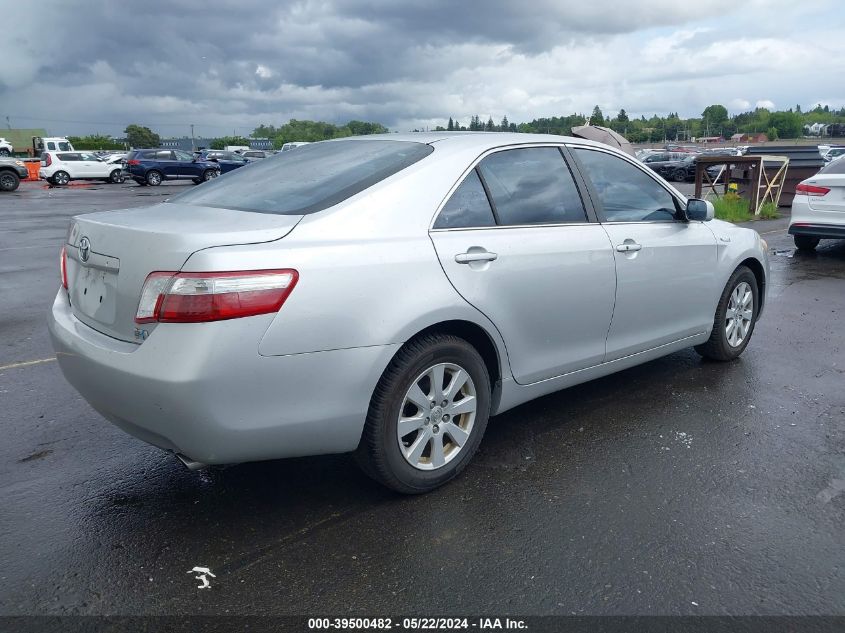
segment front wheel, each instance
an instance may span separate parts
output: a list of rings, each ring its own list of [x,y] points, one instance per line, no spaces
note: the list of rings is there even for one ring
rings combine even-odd
[[[215,169],[208,169],[203,173],[202,177],[202,181],[206,182],[217,177],[219,175],[219,171]]]
[[[747,346],[752,335],[759,310],[759,292],[755,276],[749,268],[741,266],[735,270],[724,289],[715,313],[713,329],[707,342],[695,347],[696,351],[705,358],[721,361],[728,361],[739,357]]]
[[[111,172],[108,181],[114,184],[119,184],[124,182],[124,177],[121,169],[116,169]]]
[[[679,169],[674,172],[673,177],[674,182],[685,182],[687,178],[687,171],[683,169]]]
[[[821,240],[818,238],[802,235],[795,235],[793,237],[796,248],[803,251],[811,251],[815,250]]]
[[[4,191],[9,192],[14,191],[19,187],[20,181],[18,174],[8,170],[0,171],[0,191]]]
[[[491,381],[485,364],[478,352],[467,341],[454,336],[433,334],[408,342],[397,354],[383,373],[372,397],[363,434],[356,455],[357,460],[365,472],[377,481],[398,492],[413,494],[428,492],[450,481],[467,465],[480,443],[486,427],[490,411]]]
[[[10,151],[6,148],[0,148],[0,157],[7,157],[11,155]]]

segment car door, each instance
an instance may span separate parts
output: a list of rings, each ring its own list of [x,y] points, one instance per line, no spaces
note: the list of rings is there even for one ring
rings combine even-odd
[[[200,176],[202,171],[199,165],[195,162],[193,154],[179,150],[173,151],[176,168],[176,177],[183,178],[196,178]]]
[[[607,362],[704,332],[712,324],[717,296],[717,248],[715,236],[704,222],[684,221],[680,202],[668,188],[646,170],[620,155],[592,147],[573,147],[572,151],[584,176],[599,218],[614,248],[617,283],[615,306],[607,340]]]
[[[105,163],[101,161],[94,155],[88,152],[80,152],[79,154],[81,161],[79,164],[81,168],[85,178],[102,178],[107,177],[109,172]]]
[[[80,154],[75,152],[62,152],[54,154],[61,162],[60,169],[68,174],[71,179],[79,179],[87,177],[85,171]]]
[[[516,382],[528,384],[601,363],[605,354],[605,341],[612,313],[615,290],[615,275],[612,249],[607,236],[583,201],[560,147],[548,146],[498,150],[486,156],[471,169],[445,203],[429,232],[443,269],[457,291],[495,324],[507,346],[508,358]]]

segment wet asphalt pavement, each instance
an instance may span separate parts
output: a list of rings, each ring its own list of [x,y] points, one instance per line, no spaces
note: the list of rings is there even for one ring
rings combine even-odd
[[[58,252],[71,214],[147,204],[184,188],[180,184],[144,189],[129,184],[52,190],[27,182],[17,193],[0,196],[0,614],[421,614],[845,614],[845,243],[824,242],[815,255],[798,255],[783,229],[765,235],[773,251],[770,301],[743,358],[731,364],[704,362],[691,350],[529,403],[492,420],[479,452],[459,480],[425,497],[402,497],[384,490],[359,473],[347,455],[257,463],[191,474],[171,456],[127,435],[102,420],[64,380],[53,358],[44,319],[59,284]],[[214,574],[211,590],[198,590],[191,568],[208,566]]]

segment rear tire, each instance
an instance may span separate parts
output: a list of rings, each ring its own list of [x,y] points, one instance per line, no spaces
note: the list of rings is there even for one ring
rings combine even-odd
[[[68,173],[63,171],[57,171],[52,177],[52,181],[54,185],[61,186],[67,185],[70,181],[70,177]]]
[[[801,235],[795,235],[793,236],[796,249],[804,251],[811,251],[815,250],[821,239],[813,237]]]
[[[214,169],[208,169],[203,173],[202,178],[202,182],[206,182],[215,178],[219,175],[219,171]]]
[[[687,178],[687,174],[686,170],[678,169],[673,174],[673,180],[676,182],[685,182]]]
[[[158,171],[154,170],[150,170],[146,175],[145,180],[147,185],[154,186],[159,186],[163,179],[163,175]]]
[[[203,182],[202,179],[197,178],[193,178],[192,181],[195,185],[201,184]]]
[[[0,191],[10,192],[16,190],[19,186],[20,182],[20,178],[17,173],[9,170],[0,171]]]
[[[723,291],[715,313],[713,328],[709,340],[695,347],[696,352],[706,358],[719,361],[729,361],[738,358],[747,346],[753,333],[759,309],[759,293],[756,278],[751,270],[745,266],[739,266],[731,276]]]
[[[387,487],[404,494],[419,494],[435,489],[458,475],[469,462],[481,441],[489,418],[491,395],[490,378],[484,361],[474,347],[464,340],[455,336],[430,334],[406,343],[386,368],[372,396],[362,437],[355,458],[366,474]],[[435,377],[442,382],[438,388]],[[400,425],[405,434],[400,437]]]

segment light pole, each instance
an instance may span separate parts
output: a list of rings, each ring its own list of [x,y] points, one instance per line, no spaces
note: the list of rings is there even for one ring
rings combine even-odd
[[[191,131],[192,151],[192,152],[196,150],[194,138],[194,124],[190,124]]]

